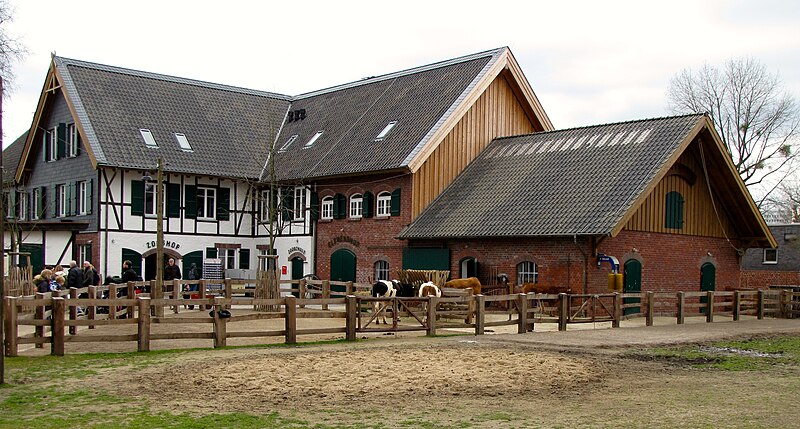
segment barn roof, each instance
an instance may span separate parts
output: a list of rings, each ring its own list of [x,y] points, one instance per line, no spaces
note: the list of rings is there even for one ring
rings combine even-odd
[[[14,181],[16,169],[21,158],[23,149],[28,132],[26,131],[7,147],[2,151],[3,163],[2,176],[4,186]]]
[[[708,119],[702,115],[689,115],[618,123],[562,130],[495,139],[399,236],[404,239],[594,235],[616,235],[640,203],[680,155],[701,131],[716,135]],[[743,213],[740,223],[751,229],[746,234],[768,242],[769,232],[749,194],[731,166],[720,156],[721,146],[717,140],[709,137],[707,147],[709,163],[714,162],[714,168],[725,173],[714,177],[715,181],[735,190],[727,198],[737,200],[728,203]]]

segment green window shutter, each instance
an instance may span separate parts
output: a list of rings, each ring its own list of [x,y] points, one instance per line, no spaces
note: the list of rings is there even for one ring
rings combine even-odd
[[[334,203],[333,211],[334,211],[333,215],[334,219],[343,219],[346,217],[347,209],[347,198],[342,194],[334,194],[334,199],[333,203]]]
[[[217,220],[230,220],[230,188],[219,188],[218,192],[217,205]]]
[[[293,209],[294,197],[292,188],[281,188],[281,205],[282,221],[291,221],[293,218]]]
[[[392,192],[390,206],[391,216],[399,216],[401,212],[401,188],[397,188]]]
[[[371,192],[368,191],[363,193],[362,208],[362,217],[367,218],[371,218],[373,215],[373,208],[374,198]]]
[[[144,191],[145,183],[140,180],[131,180],[131,214],[135,216],[140,216],[144,215]]]
[[[250,249],[245,249],[243,248],[239,250],[239,269],[249,269],[250,263]]]
[[[665,227],[673,229],[681,229],[684,223],[683,216],[683,208],[684,200],[681,194],[675,191],[667,193],[665,200]]]
[[[210,259],[214,259],[217,258],[217,249],[213,247],[207,247],[206,250],[206,258]]]
[[[58,186],[54,185],[51,188],[51,204],[52,209],[51,211],[53,219],[58,217],[57,195],[57,187]]]
[[[61,159],[66,157],[66,146],[67,140],[66,123],[59,123],[57,129],[57,159]]]
[[[65,189],[65,216],[73,216],[75,212],[74,208],[75,206],[75,182],[69,182],[64,185]]]
[[[91,214],[92,213],[93,203],[93,179],[90,179],[87,183],[87,214]]]
[[[317,193],[312,191],[311,196],[311,201],[310,212],[311,220],[314,221],[318,220],[319,216],[319,197]]]
[[[50,131],[45,130],[43,133],[43,141],[45,158],[43,159],[48,162],[51,158],[51,148],[49,140],[50,135]]]
[[[37,217],[42,220],[46,215],[45,211],[46,193],[46,187],[40,187],[39,190],[38,195],[36,199],[36,207]]]
[[[167,183],[167,196],[168,200],[167,209],[167,216],[173,218],[180,218],[180,184],[174,183]]]
[[[196,186],[192,185],[186,185],[185,188],[184,204],[185,216],[188,219],[196,219],[197,215],[197,205]]]
[[[121,251],[122,260],[120,262],[120,267],[125,260],[129,260],[131,263],[131,268],[139,275],[143,275],[142,269],[142,259],[141,254],[131,249],[126,248],[122,248]]]
[[[80,136],[80,132],[78,131],[77,124],[74,124],[76,137],[77,142],[76,144],[76,148],[75,155],[76,157],[80,155],[80,154],[82,143]]]
[[[16,218],[17,216],[15,204],[15,193],[12,189],[11,191],[4,192],[3,196],[6,207],[3,214],[7,217]],[[11,216],[7,215],[11,214]]]

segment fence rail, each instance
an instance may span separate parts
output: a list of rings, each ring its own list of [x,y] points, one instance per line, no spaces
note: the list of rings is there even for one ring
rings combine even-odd
[[[369,285],[323,281],[282,283],[280,291],[288,296],[276,299],[260,299],[245,296],[253,290],[233,280],[218,281],[224,287],[216,290],[208,288],[210,282],[201,280],[166,283],[163,298],[153,299],[144,288],[156,286],[152,282],[135,282],[122,285],[95,286],[24,297],[8,297],[4,298],[6,339],[4,350],[7,356],[17,356],[19,344],[34,344],[38,349],[50,343],[51,354],[63,356],[66,342],[136,342],[139,351],[148,351],[152,341],[184,339],[212,339],[214,347],[225,347],[229,338],[284,337],[286,343],[297,343],[297,336],[323,334],[344,334],[346,339],[355,340],[358,333],[374,332],[424,331],[428,335],[436,335],[437,329],[466,328],[481,336],[488,327],[517,325],[517,333],[531,332],[537,323],[558,323],[558,330],[566,330],[569,324],[607,322],[617,328],[624,319],[643,317],[647,326],[652,326],[654,316],[671,316],[681,325],[687,317],[703,315],[709,323],[717,316],[725,315],[737,320],[745,314],[757,317],[797,317],[800,313],[800,292],[781,290],[620,294],[539,294],[473,295],[466,291],[445,289],[442,298],[374,298],[365,293]],[[266,319],[283,319],[282,329],[228,331],[228,325],[246,326],[247,322]],[[210,325],[210,332],[152,332],[153,325],[178,325],[182,324]],[[136,325],[136,334],[87,335],[86,329],[108,326]],[[345,319],[342,327],[298,328],[297,319],[320,319]],[[209,318],[180,316],[179,311],[186,305],[211,310]],[[377,325],[377,314],[370,311],[376,303],[391,315],[391,324]],[[238,314],[238,309],[249,306],[274,310]],[[33,332],[20,336],[20,326],[33,327]],[[186,290],[185,284],[199,284],[199,291]],[[237,307],[237,315],[227,310]],[[339,292],[330,286],[344,287]],[[499,318],[490,315],[508,315]]]

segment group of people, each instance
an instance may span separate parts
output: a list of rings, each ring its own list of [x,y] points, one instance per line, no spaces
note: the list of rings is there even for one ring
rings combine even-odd
[[[72,288],[79,288],[100,284],[100,277],[95,267],[88,261],[83,261],[83,268],[82,270],[74,260],[69,263],[69,269],[65,270],[60,264],[52,268],[46,268],[34,277],[33,283],[37,291],[43,293]]]

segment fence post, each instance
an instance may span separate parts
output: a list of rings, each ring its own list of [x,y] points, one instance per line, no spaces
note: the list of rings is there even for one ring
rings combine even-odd
[[[356,318],[358,309],[358,305],[356,300],[356,296],[348,295],[346,298],[346,340],[351,341],[356,340]]]
[[[613,300],[613,313],[612,328],[619,328],[621,320],[622,312],[622,296],[619,292],[615,292]]]
[[[91,305],[86,308],[85,312],[86,316],[89,320],[96,320],[96,311],[97,305]],[[88,298],[92,300],[97,299],[97,286],[92,285],[88,287]],[[95,329],[95,325],[89,325],[88,329]]]
[[[733,320],[735,321],[739,321],[740,317],[741,295],[741,291],[737,290],[734,291],[733,300]]]
[[[13,357],[18,355],[18,320],[16,300],[19,298],[6,296],[4,299],[3,305],[5,306],[4,312],[5,320],[2,322],[5,323],[5,338],[6,342],[4,346],[6,356]]]
[[[64,356],[64,343],[65,345],[64,332],[65,302],[64,297],[56,297],[52,298],[53,305],[51,315],[51,334],[52,338],[51,349],[51,355],[60,356]]]
[[[46,307],[43,305],[36,305],[35,310],[34,320],[44,320],[45,318]],[[36,325],[34,331],[34,338],[42,338],[44,335],[44,325]],[[44,294],[36,292],[33,298],[39,300],[44,300]],[[41,343],[35,344],[35,348],[43,348],[45,344]]]
[[[714,292],[712,291],[708,291],[707,294],[706,322],[709,323],[713,322],[714,300]]]
[[[518,323],[518,333],[524,333],[528,332],[528,306],[527,295],[523,293],[519,293],[517,297]]]
[[[655,307],[654,298],[654,292],[648,291],[646,294],[646,326],[652,326],[654,317],[654,305]]]
[[[286,344],[296,344],[297,340],[297,324],[296,297],[289,295],[284,299],[285,305],[285,340]]]
[[[791,300],[790,302],[791,297],[788,295],[789,291],[785,289],[781,289],[779,298],[780,314],[780,318],[789,318],[790,314],[791,306]]]
[[[77,320],[77,306],[75,305],[68,306],[69,318],[71,320]],[[72,287],[69,291],[69,295],[70,301],[78,299],[78,292],[77,288]],[[77,335],[77,326],[69,326],[69,335]]]
[[[759,289],[757,293],[757,319],[760,320],[764,318],[765,307],[764,290],[760,289]]]
[[[232,298],[232,281],[230,278],[226,278],[225,281],[225,289],[224,296],[227,300]],[[229,309],[232,307],[229,305],[227,305],[223,308]],[[279,287],[280,289],[280,284]]]
[[[474,297],[475,303],[475,335],[484,335],[485,317],[485,297],[483,294],[479,294]]]
[[[220,310],[225,308],[221,301],[225,298],[221,297],[214,297],[212,309],[214,321],[214,348],[221,348],[226,346],[226,341],[227,335],[226,328],[227,318],[220,318]]]
[[[136,297],[139,314],[138,321],[138,352],[145,352],[150,351],[151,314],[150,310],[151,304],[151,299],[148,297]]]
[[[682,291],[677,293],[678,302],[677,303],[677,324],[684,324],[685,320],[685,292]]]
[[[125,287],[126,289],[126,299],[136,299],[136,288],[134,282],[128,282]],[[135,315],[135,306],[132,305],[127,307],[126,313],[128,318],[133,318]],[[118,298],[117,297],[117,290],[115,285],[115,292],[113,297],[111,295],[109,291],[109,298]]]
[[[180,293],[182,288],[182,284],[176,279],[172,279],[172,299],[175,300],[179,299],[183,296]],[[174,304],[172,307],[174,314],[178,314],[180,306],[179,304]]]
[[[438,304],[438,297],[434,296],[428,296],[427,314],[426,316],[427,328],[426,336],[436,336],[436,319],[437,317],[436,312]]]
[[[298,283],[298,297],[301,299],[306,299],[306,280],[304,279],[300,279]],[[301,304],[298,308],[305,308],[305,304]]]
[[[354,284],[352,281],[348,281],[345,285],[346,289],[346,294],[349,295],[353,294],[354,292]]]
[[[566,293],[559,293],[559,312],[558,331],[566,331],[569,317],[569,299]]]
[[[328,280],[323,280],[322,285],[322,298],[326,300],[330,298],[330,281]],[[328,310],[328,304],[326,303],[321,305],[321,309],[324,310]]]

